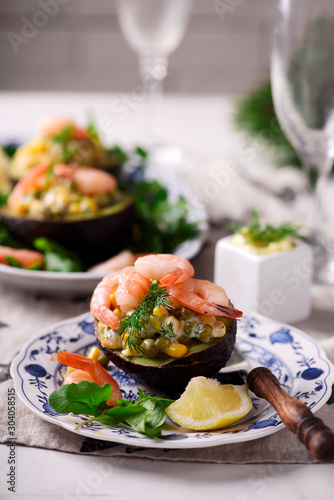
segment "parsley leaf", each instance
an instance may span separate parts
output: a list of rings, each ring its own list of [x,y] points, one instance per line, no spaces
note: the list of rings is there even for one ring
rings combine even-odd
[[[121,424],[129,426],[135,430],[151,437],[157,436],[161,434],[161,427],[165,423],[167,416],[165,409],[174,401],[167,399],[153,397],[147,394],[138,387],[138,391],[140,396],[138,400],[133,403],[127,400],[117,400],[118,406],[114,407],[106,406],[106,401],[111,397],[112,391],[112,387],[108,384],[100,386],[93,382],[82,381],[77,384],[64,385],[52,392],[49,398],[49,404],[59,413],[72,413],[77,415],[81,414],[92,415],[89,419],[84,421],[76,427],[78,428],[92,421],[98,421],[106,424],[112,426]]]
[[[79,272],[83,271],[83,267],[81,262],[78,256],[72,252],[69,251],[57,243],[49,240],[46,238],[41,237],[34,240],[34,247],[45,255],[45,270],[49,271],[58,272]]]
[[[100,386],[94,382],[81,381],[77,384],[73,383],[71,384],[63,385],[58,389],[52,392],[49,398],[49,404],[59,413],[72,413],[76,415],[83,414],[93,415],[97,417],[100,413],[98,408],[100,404],[108,400],[112,394],[112,388],[110,384],[106,384]]]
[[[134,233],[134,243],[132,246],[135,252],[142,252],[169,253],[173,252],[176,247],[184,241],[197,235],[199,231],[197,222],[190,222],[187,220],[188,212],[188,206],[186,200],[181,196],[174,200],[169,200],[167,190],[157,181],[144,181],[136,183],[133,187],[134,202],[136,217]]]

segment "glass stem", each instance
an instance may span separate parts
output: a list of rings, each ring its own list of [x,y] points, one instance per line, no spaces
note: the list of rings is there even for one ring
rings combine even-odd
[[[147,125],[148,147],[152,148],[158,144],[161,134],[159,124],[159,109],[161,104],[163,93],[163,81],[167,75],[168,63],[167,57],[155,55],[142,55],[139,59],[140,72],[144,88],[146,91],[146,101]]]
[[[305,155],[303,158],[303,163],[306,174],[307,172],[309,195],[310,193],[310,211],[308,225],[311,236],[316,238],[316,235],[322,234],[325,221],[325,198],[329,174],[330,174],[333,162],[332,158],[327,155],[321,158]]]

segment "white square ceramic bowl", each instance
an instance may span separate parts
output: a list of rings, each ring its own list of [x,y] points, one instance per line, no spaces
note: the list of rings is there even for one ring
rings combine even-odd
[[[266,316],[283,322],[292,323],[305,319],[309,316],[311,308],[311,297],[310,292],[313,270],[313,258],[311,246],[298,240],[294,241],[296,245],[292,250],[277,252],[265,255],[256,254],[234,245],[230,241],[232,237],[226,237],[217,242],[215,253],[214,281],[225,289],[227,294],[235,307],[244,311],[256,311]]]

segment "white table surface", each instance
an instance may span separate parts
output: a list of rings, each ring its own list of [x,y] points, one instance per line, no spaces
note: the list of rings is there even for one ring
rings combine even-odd
[[[16,493],[7,492],[5,483],[8,470],[8,447],[1,445],[0,450],[0,498],[4,500],[13,498],[22,499],[82,499],[93,497],[97,499],[111,498],[124,499],[135,498],[139,500],[219,498],[223,497],[229,500],[251,500],[292,498],[296,500],[321,499],[334,499],[333,482],[333,466],[321,464],[309,465],[268,464],[228,465],[193,463],[175,463],[123,458],[117,459],[67,454],[53,451],[21,447],[17,448],[17,471]],[[222,155],[230,155],[240,142],[240,136],[234,132],[230,122],[233,107],[231,98],[219,96],[196,97],[174,96],[166,98],[161,108],[161,117],[164,131],[161,135],[166,141],[190,151],[199,162],[216,158]],[[115,115],[110,110],[110,105],[120,96],[105,94],[61,94],[1,93],[0,98],[0,140],[31,136],[41,118],[56,114],[70,115],[83,119],[88,111],[93,110],[98,122],[106,117],[115,121]],[[125,146],[146,143],[144,105],[138,105],[125,120],[117,120],[115,132],[107,138],[110,142],[118,142]]]

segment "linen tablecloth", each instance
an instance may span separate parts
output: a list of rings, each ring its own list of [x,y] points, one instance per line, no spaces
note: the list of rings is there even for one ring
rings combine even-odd
[[[255,441],[200,449],[182,450],[139,448],[82,437],[43,420],[33,414],[20,400],[16,397],[16,428],[17,444],[57,450],[65,452],[106,456],[133,456],[158,460],[211,462],[220,463],[311,463],[315,461],[304,447],[298,441],[295,435],[285,429],[277,433]],[[59,320],[78,315],[89,310],[89,298],[78,300],[64,300],[60,297],[56,298],[28,294],[17,289],[3,288],[0,282],[0,331],[1,341],[0,362],[0,396],[1,406],[6,405],[8,389],[13,388],[13,382],[10,378],[9,367],[11,361],[24,342],[40,330]],[[332,329],[334,314],[332,307],[334,300],[334,292],[333,287],[314,285],[313,290],[313,312],[309,319],[298,326],[311,335],[326,347],[329,355],[334,361],[334,347]],[[208,240],[200,254],[193,261],[198,278],[213,279],[214,246],[217,240],[226,235],[224,220],[211,227]],[[326,404],[317,414],[330,427],[334,428],[334,405]],[[1,411],[0,420],[0,442],[5,443],[11,439],[8,435],[7,411]]]

